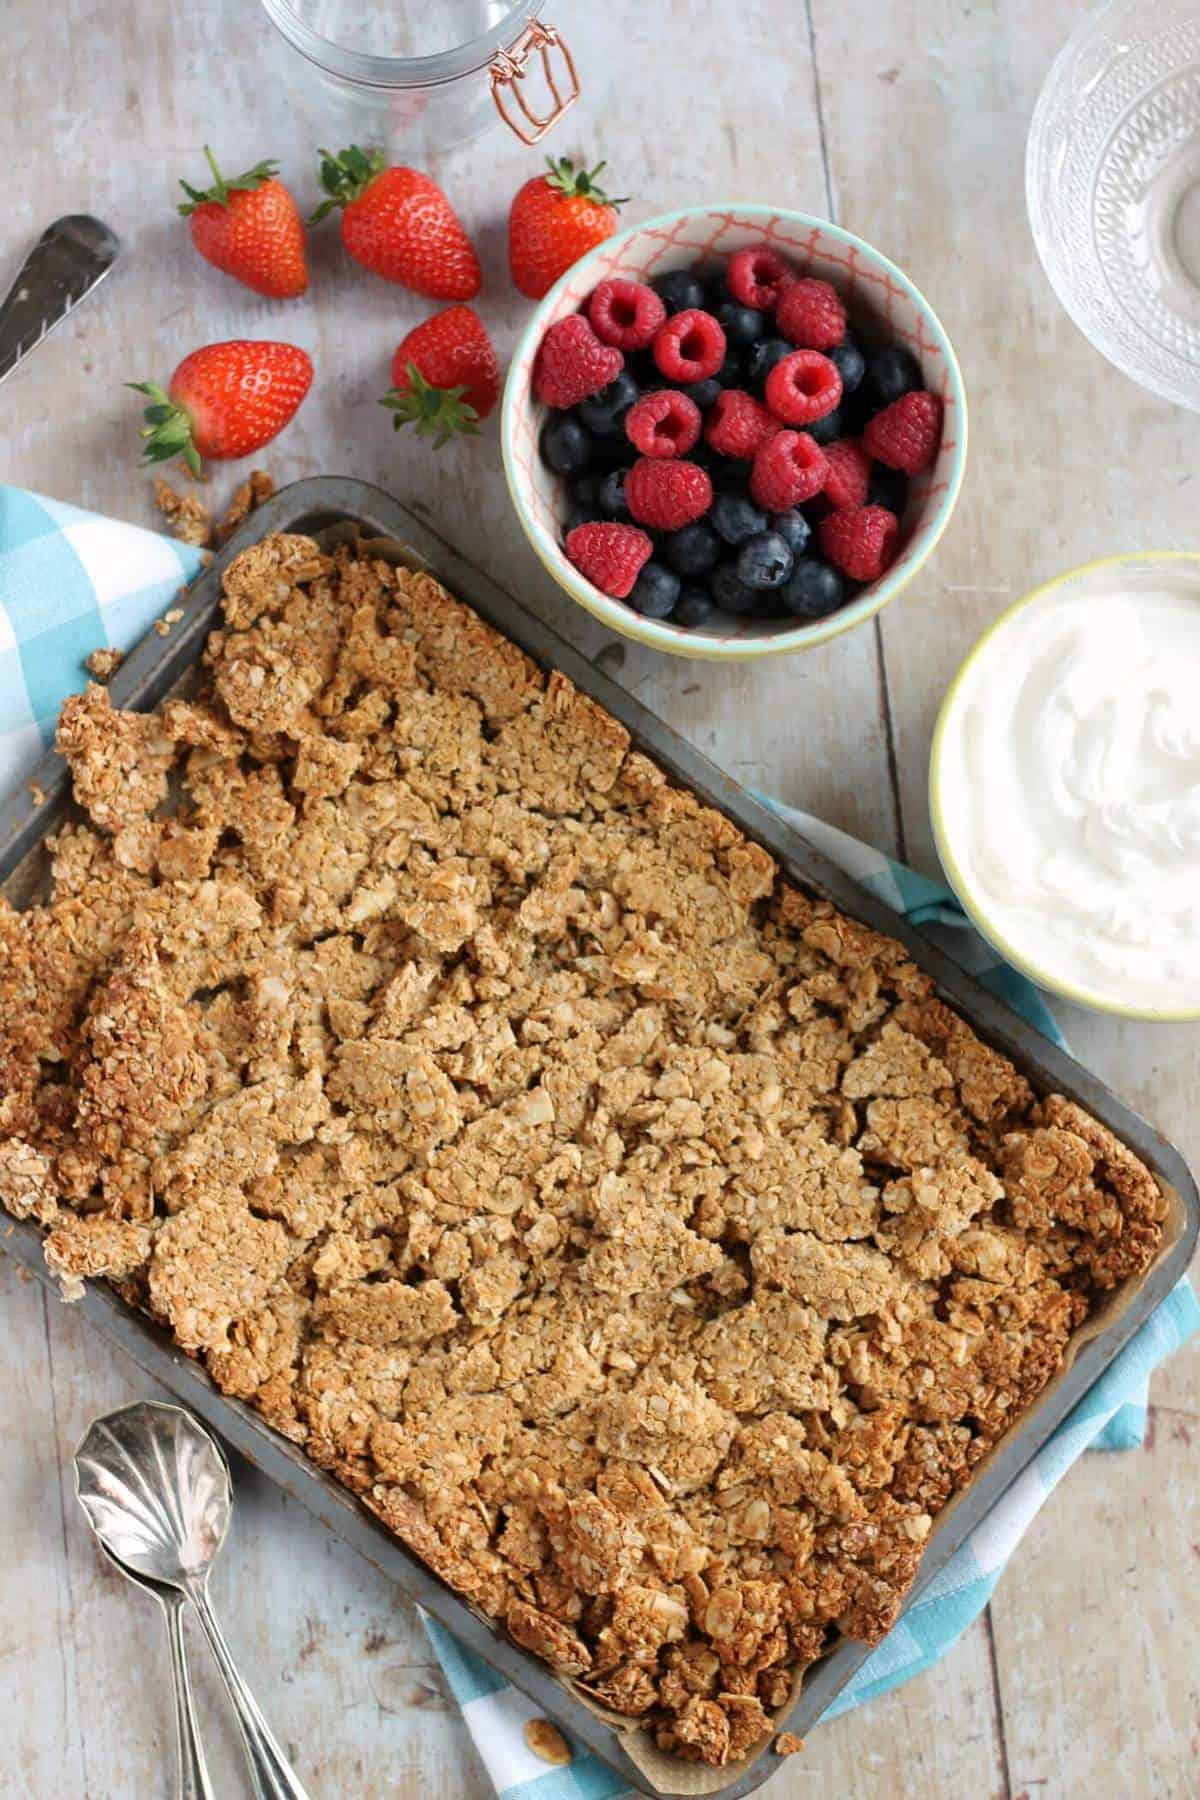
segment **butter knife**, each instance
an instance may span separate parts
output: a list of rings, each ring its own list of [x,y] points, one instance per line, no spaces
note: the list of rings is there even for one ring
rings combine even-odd
[[[97,218],[85,214],[63,216],[49,226],[28,255],[0,308],[0,382],[106,276],[118,253],[120,243],[114,232]]]

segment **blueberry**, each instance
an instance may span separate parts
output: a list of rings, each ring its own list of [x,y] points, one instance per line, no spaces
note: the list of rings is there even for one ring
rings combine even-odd
[[[845,434],[845,415],[840,405],[823,417],[811,422],[799,429],[806,431],[818,445],[824,445]]]
[[[764,336],[767,328],[767,321],[763,312],[741,305],[733,300],[725,300],[718,305],[715,314],[725,333],[727,343],[736,349],[751,346]]]
[[[758,590],[772,589],[781,586],[791,574],[794,559],[792,552],[782,535],[767,531],[748,538],[740,547],[736,565],[738,577],[748,587]]]
[[[568,476],[580,474],[588,467],[592,459],[592,440],[590,434],[578,420],[568,413],[555,413],[544,424],[539,436],[539,452],[543,462],[557,473]]]
[[[767,377],[776,364],[793,351],[794,346],[780,337],[768,337],[760,339],[750,347],[745,359],[744,369],[748,387],[755,393],[761,396]]]
[[[735,348],[730,348],[715,378],[721,388],[742,388],[745,384],[745,362],[743,356]]]
[[[754,616],[768,619],[789,618],[793,617],[782,595],[782,590],[777,589],[758,592],[756,605],[754,609]]]
[[[625,353],[625,372],[633,378],[642,392],[652,391],[665,385],[664,379],[654,360],[652,351],[648,348],[640,351]]]
[[[680,269],[671,271],[654,279],[651,284],[662,300],[669,314],[694,308],[704,308],[706,299],[705,290],[700,280],[688,270]]]
[[[699,627],[711,623],[716,613],[716,604],[704,588],[694,583],[685,583],[681,589],[680,597],[671,616],[673,622],[686,627]]]
[[[845,600],[847,591],[844,579],[832,566],[815,557],[803,557],[796,561],[790,578],[780,591],[780,597],[792,614],[803,621],[816,621],[837,609]]]
[[[704,575],[716,566],[723,552],[723,545],[717,535],[706,522],[701,521],[686,526],[665,536],[662,546],[662,554],[669,566],[682,576],[693,577]]]
[[[651,560],[644,564],[628,597],[629,605],[645,616],[664,620],[673,612],[681,594],[681,583],[678,575],[658,562]]]
[[[731,298],[724,270],[704,268],[701,272],[705,294],[705,309],[715,313],[717,309]]]
[[[867,358],[866,378],[879,406],[886,406],[910,391],[922,387],[922,374],[917,360],[907,348],[897,343],[872,352]]]
[[[596,501],[603,516],[607,519],[623,523],[631,523],[631,517],[625,498],[624,488],[626,469],[616,469],[609,472],[600,483]]]
[[[844,393],[837,410],[841,415],[843,426],[843,435],[852,437],[861,435],[871,417],[880,410],[880,403],[873,395],[865,379],[851,394]]]
[[[730,546],[737,546],[766,529],[766,514],[741,495],[730,493],[718,493],[709,516],[709,522],[720,537]]]
[[[630,468],[639,453],[623,433],[618,435],[593,438],[592,469],[601,477],[613,470]]]
[[[768,524],[770,532],[782,538],[795,558],[803,553],[811,536],[811,524],[798,509],[793,509],[787,512],[773,514],[769,516]]]
[[[739,577],[736,564],[732,562],[721,565],[712,575],[709,582],[709,592],[718,607],[723,611],[734,614],[748,614],[754,612],[759,596],[758,591],[745,585]]]
[[[866,361],[860,346],[848,332],[842,343],[830,350],[827,354],[841,374],[844,394],[848,395],[856,390],[864,378],[866,367]]]
[[[598,500],[600,480],[596,474],[587,474],[577,477],[570,482],[565,528],[568,532],[580,524],[594,522],[603,517]]]
[[[639,396],[639,389],[633,377],[623,368],[609,384],[592,397],[580,403],[576,410],[579,419],[588,430],[603,437],[623,433],[626,413]]]
[[[752,464],[743,458],[718,457],[712,466],[711,477],[715,490],[720,493],[731,494],[743,498],[748,497]]]
[[[700,381],[681,385],[679,390],[693,401],[702,412],[707,410],[714,404],[722,389],[721,384],[714,376]]]
[[[898,519],[902,517],[907,504],[909,487],[908,478],[902,471],[892,469],[881,463],[873,463],[869,474],[867,504],[883,506],[893,513]]]

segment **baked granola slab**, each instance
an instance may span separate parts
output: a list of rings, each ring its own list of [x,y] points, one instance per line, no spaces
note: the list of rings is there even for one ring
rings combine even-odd
[[[197,692],[145,716],[117,713],[99,685],[65,704],[58,736],[86,819],[58,831],[47,904],[20,913],[0,901],[0,1202],[46,1227],[45,1256],[68,1290],[101,1275],[166,1325],[211,1374],[346,1484],[444,1579],[600,1704],[645,1726],[665,1752],[722,1765],[764,1745],[800,1674],[840,1633],[875,1643],[896,1619],[936,1515],[1060,1366],[1072,1335],[1117,1283],[1146,1268],[1159,1248],[1164,1202],[1150,1173],[1104,1128],[1062,1097],[1039,1097],[939,999],[902,948],[786,885],[769,856],[632,749],[624,728],[558,674],[548,676],[429,577],[278,535],[232,562]]]

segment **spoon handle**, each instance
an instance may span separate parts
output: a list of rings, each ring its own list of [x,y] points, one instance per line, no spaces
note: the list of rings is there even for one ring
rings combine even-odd
[[[236,1667],[204,1587],[198,1584],[189,1586],[188,1592],[216,1660],[239,1724],[256,1800],[307,1800],[306,1793],[266,1723],[251,1693]]]
[[[163,1601],[173,1682],[177,1761],[177,1800],[215,1800],[199,1735],[182,1628],[183,1600]]]

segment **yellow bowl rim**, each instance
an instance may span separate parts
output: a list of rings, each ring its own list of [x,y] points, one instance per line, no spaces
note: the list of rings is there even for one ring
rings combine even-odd
[[[818,647],[873,617],[918,575],[943,535],[957,503],[965,472],[969,428],[966,391],[954,346],[940,318],[911,278],[884,254],[848,230],[816,215],[757,203],[724,201],[657,214],[605,239],[569,268],[538,302],[514,349],[505,382],[500,425],[502,463],[512,504],[531,547],[556,584],[611,630],[658,650],[692,660],[748,661]],[[784,220],[803,229],[816,228],[859,252],[910,295],[937,336],[945,360],[956,411],[957,441],[947,485],[930,525],[928,540],[920,555],[822,622],[794,627],[762,641],[707,639],[666,628],[603,594],[579,577],[560,550],[540,541],[542,533],[518,493],[511,447],[517,413],[513,372],[545,330],[543,319],[569,283],[638,232],[669,229],[678,222],[731,211],[754,220]]]
[[[1200,1004],[1186,1009],[1159,1009],[1122,1005],[1088,989],[1080,988],[1047,973],[1010,945],[1002,932],[993,925],[968,884],[950,846],[940,789],[941,763],[951,714],[967,676],[990,642],[1015,615],[1069,583],[1105,570],[1132,564],[1157,563],[1191,563],[1200,578],[1200,551],[1149,550],[1101,557],[1079,565],[1038,585],[999,614],[968,651],[945,693],[936,719],[930,750],[928,792],[933,837],[942,868],[963,909],[982,936],[1010,964],[1038,986],[1090,1010],[1110,1016],[1145,1022],[1182,1023],[1200,1020]]]

